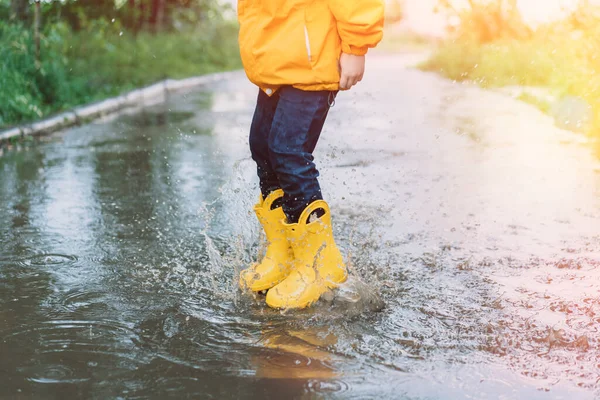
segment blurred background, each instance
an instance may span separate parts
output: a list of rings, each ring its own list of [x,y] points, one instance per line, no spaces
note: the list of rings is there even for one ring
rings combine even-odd
[[[0,0],[0,129],[42,118],[58,111],[105,98],[166,78],[181,78],[240,67],[237,44],[236,0]],[[600,125],[598,60],[600,1],[594,0],[386,0],[386,36],[380,50],[391,52],[420,50],[429,52],[428,61],[420,65],[421,69],[437,72],[454,80],[468,80],[483,86],[502,88],[520,99],[534,104],[555,118],[559,126],[590,134]]]
[[[0,129],[42,118],[56,112],[108,97],[167,78],[181,78],[241,67],[237,46],[236,0],[0,0]],[[599,61],[597,51],[600,39],[600,0],[386,0],[386,35],[379,52],[426,51],[429,59],[418,67],[460,81],[472,81],[482,86],[500,88],[552,115],[559,126],[592,135],[600,123],[599,101],[600,95]]]
[[[0,128],[40,118],[54,112],[108,97],[167,78],[181,78],[240,67],[237,45],[237,26],[231,6],[212,0],[49,0],[42,1],[16,0],[0,0]]]

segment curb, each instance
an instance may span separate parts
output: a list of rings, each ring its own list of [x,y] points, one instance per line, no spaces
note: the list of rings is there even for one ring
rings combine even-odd
[[[207,84],[224,80],[239,72],[231,71],[210,74],[178,80],[167,79],[140,89],[136,89],[122,95],[80,107],[34,123],[14,127],[0,132],[0,142],[16,137],[32,136],[50,133],[112,114],[120,112],[129,107],[154,105],[165,101],[168,93],[191,89]]]

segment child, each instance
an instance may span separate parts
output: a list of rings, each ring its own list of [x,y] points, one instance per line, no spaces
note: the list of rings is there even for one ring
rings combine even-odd
[[[348,90],[363,78],[366,50],[376,46],[382,38],[384,6],[381,0],[238,0],[238,17],[240,24],[239,42],[243,65],[249,80],[260,88],[249,137],[251,155],[257,166],[261,195],[254,209],[265,232],[268,244],[264,260],[243,271],[240,277],[240,285],[254,291],[268,290],[266,303],[275,308],[303,308],[315,302],[329,288],[334,288],[346,280],[347,270],[333,237],[329,207],[322,197],[312,153],[317,143],[328,112],[339,90]]]

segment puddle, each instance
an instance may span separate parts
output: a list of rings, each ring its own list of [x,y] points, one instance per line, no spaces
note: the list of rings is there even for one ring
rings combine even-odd
[[[552,122],[537,115],[530,117],[521,103],[500,95],[457,85],[418,71],[403,69],[404,61],[378,56],[361,87],[338,98],[316,153],[323,192],[331,206],[335,235],[349,262],[350,280],[309,310],[282,313],[265,306],[263,298],[244,295],[237,288],[237,274],[256,259],[260,246],[259,226],[251,210],[259,192],[247,145],[247,131],[257,93],[242,76],[205,88],[207,94],[188,94],[169,98],[168,112],[160,108],[71,129],[26,151],[4,153],[0,161],[0,362],[0,383],[6,396],[92,396],[114,398],[212,397],[217,398],[295,398],[528,399],[593,398],[598,387],[598,274],[600,247],[598,159],[589,147],[566,145]],[[451,120],[476,136],[455,135]]]

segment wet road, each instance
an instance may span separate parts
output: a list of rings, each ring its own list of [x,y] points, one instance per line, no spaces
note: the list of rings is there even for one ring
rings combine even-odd
[[[247,132],[257,91],[240,75],[197,92],[172,96],[166,104],[76,128],[2,154],[0,165],[0,398],[195,398],[594,399],[600,388],[600,150],[577,135],[556,129],[548,118],[530,106],[504,96],[410,69],[411,56],[374,55],[368,65],[368,75],[358,89],[339,96],[316,152],[324,195],[331,205],[338,242],[351,261],[351,283],[312,310],[282,314],[264,307],[262,300],[237,292],[235,277],[260,251],[259,230],[251,209],[259,192],[247,145]]]

